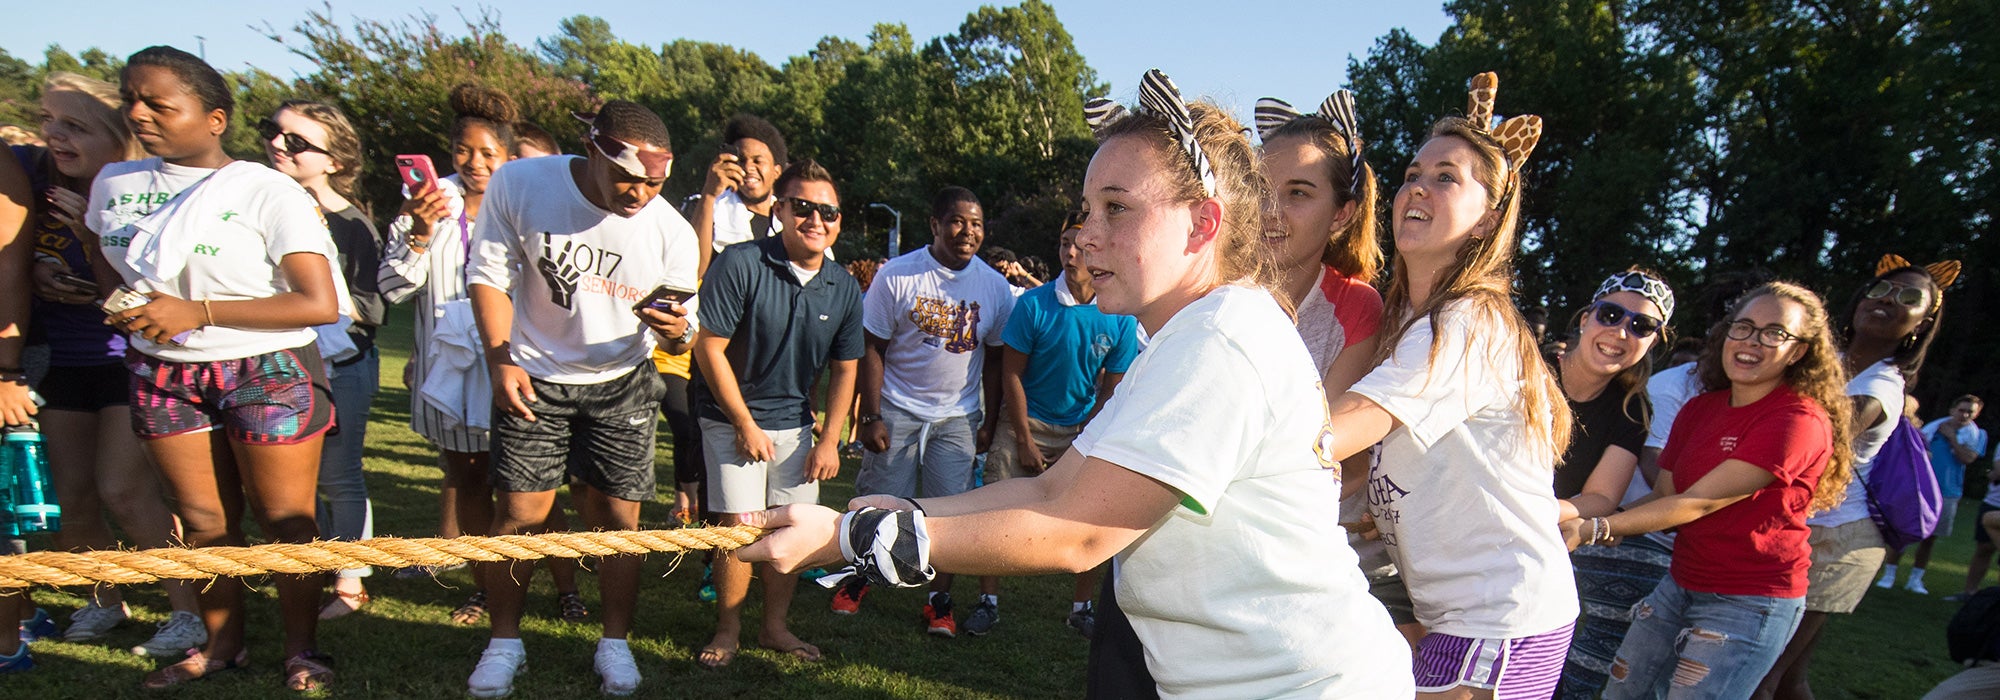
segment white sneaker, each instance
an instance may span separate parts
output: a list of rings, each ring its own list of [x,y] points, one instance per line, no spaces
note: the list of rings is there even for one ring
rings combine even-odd
[[[189,649],[201,647],[208,641],[208,634],[200,617],[191,612],[174,611],[167,621],[158,624],[156,633],[152,638],[131,650],[135,655],[171,659],[183,658]]]
[[[623,645],[611,646],[600,644],[595,655],[594,668],[602,679],[600,690],[604,695],[621,696],[631,695],[640,684],[642,678],[628,646]]]
[[[494,698],[505,697],[511,693],[514,678],[525,666],[526,655],[524,650],[517,648],[494,648],[489,646],[484,652],[468,680],[468,693],[474,697],[483,698]]]
[[[1895,584],[1896,573],[1893,568],[1885,570],[1874,584],[1875,587],[1882,589],[1890,589],[1894,588]]]
[[[1906,583],[1904,587],[1906,591],[1920,595],[1928,595],[1928,590],[1924,587],[1921,577],[1912,577]]]
[[[65,631],[63,637],[64,641],[71,642],[87,641],[101,636],[129,617],[129,610],[122,601],[117,607],[104,607],[92,602],[74,612],[70,617],[71,623]]]

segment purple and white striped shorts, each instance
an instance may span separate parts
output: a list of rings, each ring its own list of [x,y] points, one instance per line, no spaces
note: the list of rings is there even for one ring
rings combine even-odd
[[[1420,641],[1415,668],[1416,689],[1420,692],[1442,692],[1457,686],[1493,690],[1495,700],[1526,699],[1542,700],[1552,696],[1558,684],[1574,629],[1572,622],[1550,632],[1514,639],[1476,639],[1431,632]]]

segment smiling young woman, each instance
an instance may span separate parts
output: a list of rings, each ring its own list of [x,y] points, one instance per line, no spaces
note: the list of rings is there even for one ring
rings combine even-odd
[[[1845,390],[1851,400],[1855,482],[1867,478],[1871,464],[1899,423],[1908,386],[1913,385],[1940,324],[1944,304],[1943,291],[1956,276],[1957,262],[1923,267],[1912,265],[1897,256],[1885,256],[1878,266],[1878,273],[1857,288],[1842,332],[1847,341],[1842,353],[1845,369],[1852,377]],[[1839,504],[1809,519],[1811,556],[1804,616],[1784,651],[1759,687],[1757,698],[1812,698],[1808,672],[1813,653],[1830,615],[1852,613],[1886,556],[1887,546],[1870,515],[1866,487],[1850,482]]]
[[[1806,521],[1809,512],[1829,509],[1841,501],[1853,470],[1849,403],[1842,389],[1848,377],[1839,359],[1823,301],[1811,291],[1790,283],[1776,282],[1756,287],[1738,300],[1727,321],[1711,333],[1698,369],[1707,393],[1691,398],[1680,411],[1659,459],[1660,475],[1652,495],[1609,517],[1572,519],[1562,524],[1564,535],[1573,546],[1612,542],[1625,536],[1678,527],[1670,575],[1634,609],[1633,622],[1612,662],[1604,698],[1658,697],[1672,687],[1678,698],[1741,698],[1750,696],[1792,635],[1804,609],[1811,552]]]

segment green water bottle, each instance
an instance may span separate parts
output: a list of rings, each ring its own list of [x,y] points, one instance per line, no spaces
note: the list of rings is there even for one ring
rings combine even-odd
[[[12,503],[13,527],[19,534],[60,531],[60,507],[56,501],[48,467],[43,450],[42,434],[31,424],[25,427],[9,428],[0,444],[0,451],[4,451],[13,482]]]

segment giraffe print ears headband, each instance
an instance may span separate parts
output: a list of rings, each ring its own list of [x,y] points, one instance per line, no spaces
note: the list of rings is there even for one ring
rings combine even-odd
[[[1178,88],[1168,76],[1156,69],[1151,69],[1142,77],[1137,112],[1162,118],[1199,177],[1205,194],[1212,197],[1216,194],[1216,176],[1210,161],[1200,146],[1195,134],[1193,118]],[[1104,129],[1130,113],[1126,108],[1106,98],[1094,98],[1084,104],[1085,121],[1095,133],[1102,134]]]
[[[1959,275],[1962,267],[1958,260],[1949,260],[1918,266],[1896,254],[1885,254],[1878,262],[1875,273],[1878,277],[1898,269],[1920,267],[1931,277],[1940,291],[1950,287]]]
[[[1517,115],[1503,121],[1496,126],[1492,124],[1494,113],[1494,101],[1497,94],[1498,80],[1497,74],[1489,71],[1474,76],[1470,83],[1467,117],[1474,128],[1490,135],[1500,144],[1508,162],[1507,188],[1510,192],[1517,185],[1521,171],[1527,159],[1537,145],[1542,134],[1542,119],[1535,115]]]
[[[1267,141],[1280,129],[1300,118],[1320,118],[1332,124],[1336,133],[1345,140],[1350,151],[1350,181],[1348,189],[1351,195],[1359,197],[1362,183],[1361,168],[1365,156],[1351,91],[1342,89],[1326,98],[1315,113],[1301,114],[1286,101],[1268,97],[1257,100],[1254,111],[1254,119],[1260,138]]]

